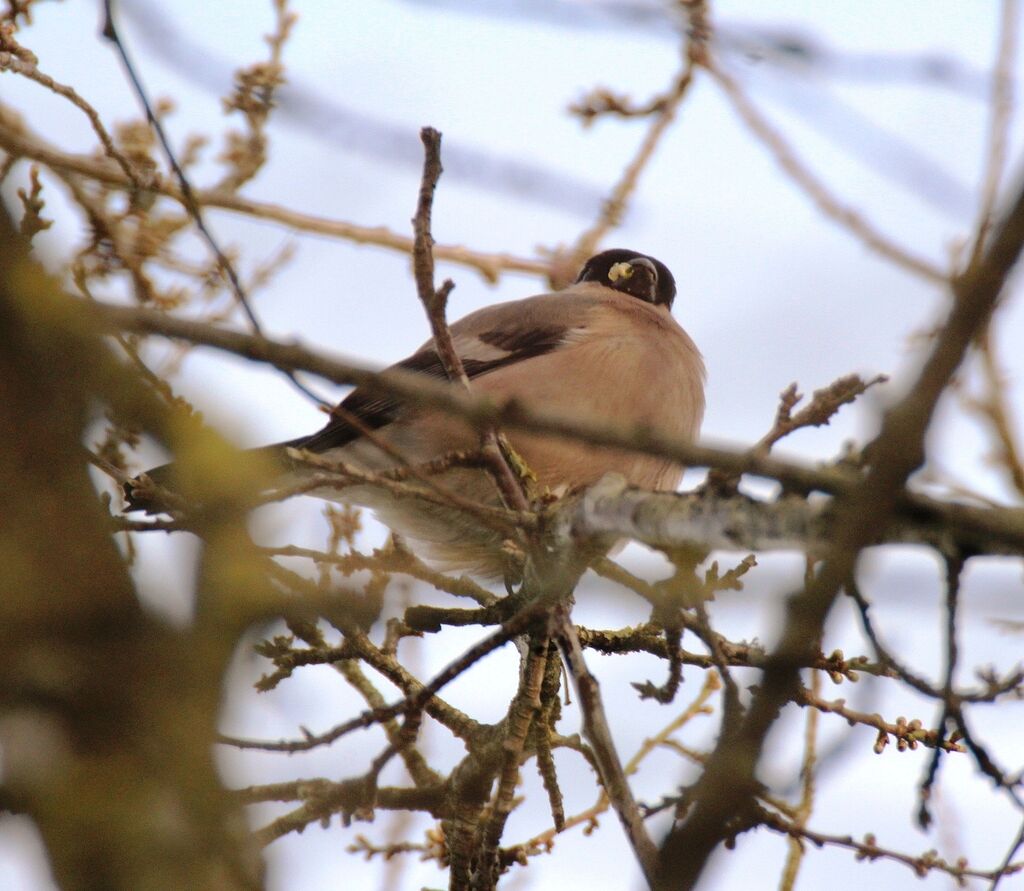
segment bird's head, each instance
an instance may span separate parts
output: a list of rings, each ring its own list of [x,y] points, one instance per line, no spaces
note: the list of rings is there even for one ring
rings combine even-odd
[[[676,294],[675,278],[663,262],[646,255],[627,249],[609,249],[594,256],[585,262],[575,282],[594,282],[635,297],[651,304],[664,306],[670,310]]]

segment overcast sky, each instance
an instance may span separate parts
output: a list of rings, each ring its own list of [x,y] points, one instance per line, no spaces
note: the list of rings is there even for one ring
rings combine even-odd
[[[584,130],[566,107],[596,85],[642,100],[668,86],[678,68],[679,42],[665,3],[461,2],[455,0],[306,0],[285,54],[290,84],[271,132],[270,163],[245,194],[314,214],[409,232],[419,178],[419,126],[441,129],[447,168],[435,201],[434,234],[437,242],[529,256],[574,241],[639,143],[646,124],[605,119]],[[903,391],[920,358],[911,337],[942,319],[947,295],[868,250],[818,211],[744,127],[720,91],[700,77],[644,178],[623,225],[603,246],[636,248],[667,262],[680,285],[675,314],[703,350],[709,373],[705,435],[712,441],[748,445],[768,430],[779,392],[793,380],[807,393],[845,373],[888,374],[893,380],[821,430],[801,433],[785,443],[785,453],[824,460],[875,430],[880,407]],[[723,0],[714,4],[723,62],[838,199],[862,212],[885,234],[942,269],[971,230],[986,144],[988,74],[996,41],[997,3]],[[257,297],[256,308],[269,334],[381,366],[406,356],[429,335],[404,256],[388,250],[305,236],[220,211],[207,214],[222,243],[239,247],[243,274],[292,241],[297,255]],[[879,842],[917,854],[933,847],[986,868],[998,864],[1017,826],[963,759],[947,759],[937,806],[940,826],[928,836],[913,829],[914,791],[928,752],[871,754],[872,734],[856,730],[844,759],[826,772],[812,825],[828,831],[878,834]],[[131,2],[122,25],[152,95],[176,98],[171,135],[222,131],[221,104],[234,67],[263,57],[262,35],[272,28],[271,3]],[[240,445],[255,445],[312,431],[322,418],[279,374],[196,351],[175,385]],[[135,105],[110,48],[98,37],[98,6],[79,1],[36,6],[36,24],[22,34],[46,73],[77,88],[110,122],[135,116]],[[933,556],[908,550],[871,555],[864,573],[886,638],[926,673],[941,667],[940,570]],[[270,739],[331,726],[360,707],[330,670],[308,672],[258,699],[244,684],[262,670],[257,659],[241,654],[226,727]],[[343,851],[359,831],[378,841],[388,838],[390,817],[350,829],[311,827],[270,847],[271,886],[279,891],[383,887],[380,871]],[[607,817],[595,837],[572,831],[507,886],[550,891],[572,885],[596,889],[639,887],[615,818]],[[989,619],[1024,617],[1020,568],[987,560],[972,566],[966,582],[965,663],[1017,661],[1021,638],[999,636]],[[765,558],[745,590],[712,604],[713,619],[724,633],[771,642],[782,597],[800,581],[801,559],[794,555]],[[224,755],[225,774],[239,785],[305,775],[340,778],[361,769],[380,740],[372,731],[305,758]],[[985,435],[948,405],[931,440],[931,457],[945,470],[997,500],[1011,497],[1003,480],[987,465]],[[657,663],[594,658],[609,701],[630,719],[615,728],[621,750],[629,753],[671,718],[665,708],[637,702],[628,682],[662,676]],[[0,79],[0,97],[58,145],[86,152],[94,146],[88,122],[65,102],[9,74]],[[151,607],[178,622],[188,618],[189,542],[143,541],[139,573]],[[902,887],[916,881],[905,867],[857,864],[848,853],[813,851],[804,865],[798,888]],[[715,861],[704,888],[747,891],[754,876],[778,876],[786,845],[761,831]],[[450,316],[545,289],[539,279],[507,274],[493,287],[469,269],[441,263],[438,274],[455,279]],[[25,822],[0,819],[0,889],[48,889]],[[489,656],[486,681],[459,680],[450,699],[476,716],[490,718],[517,678],[513,652]],[[264,540],[322,544],[320,504],[300,499],[265,512],[256,529]],[[1024,313],[1015,299],[999,313],[995,331],[1018,418],[1023,413]],[[893,720],[899,713],[934,721],[930,704],[866,684],[827,691]],[[580,593],[582,621],[610,626],[644,619],[642,606],[596,583]],[[1021,705],[983,716],[982,734],[1010,767],[1024,762]],[[785,784],[796,772],[801,715],[792,715],[772,740],[765,777]],[[81,220],[46,193],[59,224],[36,240],[40,252],[55,257],[81,234]],[[593,779],[573,758],[559,758],[570,813],[592,803]],[[543,823],[543,794],[528,768],[527,791],[537,802],[510,820],[509,840],[521,840]],[[864,653],[851,615],[841,606],[830,626],[828,645]],[[480,635],[455,629],[444,652],[423,651],[419,666],[428,675]],[[662,756],[637,782],[639,796],[659,794],[680,765]],[[443,885],[438,870],[410,859],[397,888]],[[452,764],[460,752],[428,727],[431,755]],[[1014,126],[1009,183],[1019,179],[1020,127]],[[638,549],[626,556],[640,571],[655,572],[656,562]],[[823,719],[824,738],[838,742],[848,728]],[[717,716],[686,739],[708,745]],[[936,874],[916,887],[947,888],[950,882]],[[159,462],[157,448],[148,445],[143,460]],[[683,701],[699,687],[689,674]]]

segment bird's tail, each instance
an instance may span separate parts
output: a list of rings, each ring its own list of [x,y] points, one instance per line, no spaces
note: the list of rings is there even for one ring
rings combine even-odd
[[[143,511],[149,515],[166,511],[170,506],[163,503],[157,488],[172,491],[176,468],[173,462],[147,470],[144,474],[131,479],[121,487],[125,501],[124,513]],[[143,476],[148,477],[150,482],[156,485],[149,485],[143,480]]]
[[[156,514],[166,512],[174,508],[174,497],[179,490],[179,466],[177,462],[172,462],[151,469],[127,482],[122,487],[123,495],[126,503],[124,513],[142,511],[148,514]],[[247,459],[254,458],[270,464],[278,464],[284,472],[289,466],[289,460],[286,452],[287,448],[297,446],[305,442],[305,438],[282,442],[246,450],[240,453]]]

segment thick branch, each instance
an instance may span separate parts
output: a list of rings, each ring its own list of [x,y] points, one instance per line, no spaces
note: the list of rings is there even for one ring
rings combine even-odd
[[[574,539],[599,537],[626,538],[663,549],[691,544],[714,550],[764,551],[795,550],[823,554],[830,544],[837,520],[834,501],[811,502],[801,497],[783,498],[770,502],[757,501],[742,495],[719,496],[711,492],[683,493],[651,492],[631,486],[619,475],[609,475],[565,507],[569,515],[563,531]],[[905,505],[887,527],[879,527],[869,544],[924,544],[941,551],[953,546],[968,554],[1024,555],[1024,508],[970,508],[919,499]],[[971,522],[974,517],[986,523],[979,528]]]
[[[756,453],[707,444],[695,444],[661,436],[641,427],[633,429],[590,421],[572,419],[510,400],[501,402],[472,395],[401,369],[376,372],[358,364],[327,358],[297,345],[259,338],[201,322],[174,317],[153,310],[82,301],[80,310],[109,332],[122,330],[153,334],[213,347],[257,361],[312,372],[336,383],[353,384],[379,394],[396,396],[413,403],[435,407],[482,428],[493,426],[550,434],[672,459],[688,466],[717,468],[734,473],[745,473],[777,480],[790,489],[844,495],[852,491],[860,475],[834,468],[817,468]],[[897,500],[900,511],[909,521],[924,520],[956,531],[956,535],[970,537],[979,553],[1019,553],[1024,543],[1024,526],[1016,513],[939,502],[916,494],[902,493]]]
[[[735,472],[750,473],[780,481],[788,487],[804,491],[820,490],[834,494],[848,491],[857,476],[834,469],[819,469],[727,448],[693,444],[660,435],[644,427],[631,428],[569,418],[527,406],[513,400],[495,401],[487,397],[475,397],[417,374],[399,369],[373,371],[362,365],[323,357],[297,344],[255,338],[244,333],[143,308],[116,306],[99,302],[81,303],[81,311],[106,330],[152,334],[215,348],[261,362],[311,372],[339,384],[352,384],[377,394],[395,396],[415,404],[437,408],[480,427],[493,426],[543,433],[669,458],[689,466],[714,466]]]
[[[235,639],[235,630],[201,615],[195,629],[174,629],[145,615],[124,563],[107,530],[105,513],[82,461],[82,445],[97,400],[130,401],[139,385],[130,373],[115,381],[102,342],[68,320],[65,310],[71,305],[36,263],[5,212],[0,207],[0,386],[5,420],[0,426],[0,489],[3,493],[3,570],[0,580],[0,744],[4,748],[4,793],[33,819],[46,846],[55,881],[70,891],[89,888],[208,887],[212,875],[224,890],[263,887],[239,833],[244,825],[220,788],[209,747],[220,702],[219,680]],[[221,540],[235,542],[234,529],[224,523]]]
[[[730,822],[752,804],[757,787],[755,772],[764,742],[783,705],[794,697],[799,683],[799,667],[815,649],[826,619],[840,589],[853,574],[858,555],[894,513],[907,478],[923,460],[924,437],[938,401],[973,340],[991,314],[1024,244],[1024,194],[1022,190],[1002,221],[982,262],[972,266],[956,283],[954,305],[923,368],[907,395],[886,414],[881,431],[871,447],[871,466],[866,478],[837,504],[837,523],[833,544],[820,571],[803,592],[790,600],[782,639],[770,658],[763,681],[740,728],[722,737],[692,797],[694,805],[686,822],[668,837],[662,851],[662,888],[693,888],[714,848],[728,835]]]

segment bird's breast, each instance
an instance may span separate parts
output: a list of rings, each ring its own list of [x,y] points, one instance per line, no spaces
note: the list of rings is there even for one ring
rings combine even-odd
[[[497,399],[513,398],[549,413],[629,429],[642,425],[663,435],[688,441],[697,437],[704,411],[704,365],[691,339],[666,312],[631,299],[623,308],[616,303],[590,315],[585,326],[564,347],[494,375],[486,375],[474,381],[474,388]],[[669,461],[619,450],[585,446],[579,443],[554,437],[512,433],[511,440],[543,484],[553,489],[590,485],[609,472],[622,473],[633,485],[668,490],[677,486],[683,468]]]

